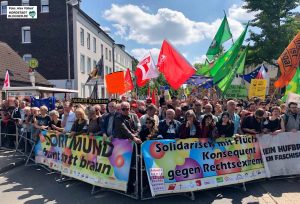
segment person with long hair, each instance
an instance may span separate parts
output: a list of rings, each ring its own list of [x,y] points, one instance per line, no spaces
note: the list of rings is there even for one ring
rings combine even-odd
[[[75,110],[76,119],[71,129],[70,137],[71,135],[71,137],[79,135],[87,132],[87,118],[83,109],[81,108],[79,108]]]
[[[142,141],[143,142],[147,140],[163,139],[161,138],[163,137],[158,137],[158,126],[157,126],[154,118],[152,117],[147,117],[145,123],[142,127],[140,134],[139,134]]]
[[[216,136],[216,128],[215,123],[213,119],[213,116],[210,114],[208,114],[204,116],[201,123],[201,131],[200,138],[215,138]]]
[[[199,138],[201,133],[201,130],[200,123],[196,118],[196,116],[193,110],[188,110],[185,114],[185,122],[180,126],[179,135],[180,139],[193,138]]]
[[[277,135],[278,133],[285,132],[285,125],[283,120],[281,117],[281,108],[277,106],[275,106],[271,108],[271,116],[267,117],[263,124],[263,132],[266,133],[270,133],[273,135]]]
[[[217,135],[220,137],[232,137],[234,134],[234,125],[232,121],[230,120],[230,116],[228,112],[223,112],[220,119],[217,123],[216,125],[217,129]]]

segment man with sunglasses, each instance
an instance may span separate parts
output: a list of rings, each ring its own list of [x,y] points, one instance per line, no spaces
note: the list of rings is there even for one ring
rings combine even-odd
[[[130,113],[130,104],[127,102],[122,102],[121,105],[121,114],[119,114],[115,117],[114,124],[114,135],[112,135],[116,138],[125,139],[130,139],[136,143],[141,144],[142,142],[138,136],[141,126],[138,118],[136,114],[134,114]]]
[[[249,134],[254,135],[262,133],[264,118],[264,114],[265,114],[264,110],[259,108],[260,109],[257,109],[253,115],[250,115],[244,118],[241,127],[244,134]]]
[[[285,126],[285,130],[288,132],[295,132],[299,130],[300,130],[300,115],[298,109],[298,104],[294,102],[290,102],[288,105],[288,109],[287,113],[284,114],[283,117],[284,122]]]

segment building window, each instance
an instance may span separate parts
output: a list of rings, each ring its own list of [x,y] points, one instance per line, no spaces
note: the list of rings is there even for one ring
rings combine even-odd
[[[95,54],[96,52],[96,39],[97,38],[93,37],[93,50]]]
[[[111,54],[111,50],[109,50],[109,60],[111,63],[111,56],[112,58]]]
[[[81,94],[84,99],[85,97],[85,86],[86,85],[82,84],[82,88],[81,89],[82,93]]]
[[[41,0],[41,13],[48,13],[49,11],[49,0]]]
[[[85,71],[85,57],[86,56],[82,55],[80,57],[80,70],[83,74]]]
[[[1,1],[1,15],[6,15],[7,13],[7,11],[8,1]]]
[[[97,63],[96,60],[93,60],[93,68],[95,68]]]
[[[101,54],[103,57],[104,52],[103,54],[103,44],[101,44]]]
[[[32,57],[32,55],[30,54],[25,54],[23,55],[23,59],[27,64],[29,62]]]
[[[80,28],[80,37],[81,45],[84,46],[84,29],[82,28]]]
[[[112,73],[112,68],[109,68],[109,72]]]
[[[90,49],[90,33],[87,33],[87,48]]]
[[[105,75],[110,73],[109,72],[108,66],[105,66]]]
[[[104,98],[105,98],[105,88],[103,87],[101,87],[101,97]]]
[[[105,48],[105,59],[108,59],[108,50],[109,49]]]
[[[22,27],[22,43],[31,43],[31,34],[30,27],[28,26],[24,27]]]
[[[87,60],[87,73],[90,73],[91,71],[91,58],[88,57]]]
[[[22,0],[22,6],[29,6],[29,0]]]

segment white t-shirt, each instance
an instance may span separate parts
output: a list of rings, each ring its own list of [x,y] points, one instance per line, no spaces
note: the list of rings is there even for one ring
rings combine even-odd
[[[76,118],[76,116],[74,112],[70,111],[67,119],[66,124],[64,128],[64,129],[66,132],[70,132],[74,122]],[[64,114],[62,116],[62,120],[61,120],[63,123],[64,119]]]

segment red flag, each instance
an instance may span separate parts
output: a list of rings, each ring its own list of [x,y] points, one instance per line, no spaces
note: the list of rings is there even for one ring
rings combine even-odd
[[[148,57],[147,55],[138,63],[137,68],[135,72],[136,78],[136,82],[139,87],[143,87],[147,82],[148,84],[149,79],[146,79],[147,72],[149,71],[149,66],[151,63],[152,62],[150,54]]]
[[[10,87],[10,81],[9,72],[7,69],[5,77],[4,82],[3,88]]]
[[[156,89],[153,89],[152,94],[152,98],[151,96],[152,102],[152,104],[156,105]]]
[[[182,55],[176,51],[168,41],[164,40],[162,45],[158,59],[158,65],[159,71],[163,73],[166,79],[172,88],[176,90],[194,74],[195,74],[196,70],[192,67]]]
[[[125,85],[124,76],[124,72],[122,71],[118,72],[114,72],[110,74],[105,75],[105,79],[107,92],[109,92],[111,94],[116,94],[114,93],[120,94],[124,93],[124,83]]]
[[[134,87],[132,80],[131,74],[129,68],[127,68],[127,69],[124,80],[125,86],[125,92],[130,91],[135,88]]]

